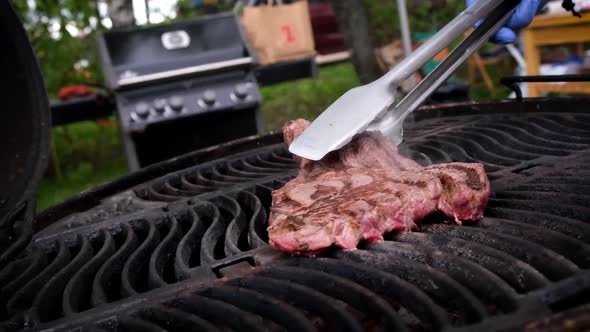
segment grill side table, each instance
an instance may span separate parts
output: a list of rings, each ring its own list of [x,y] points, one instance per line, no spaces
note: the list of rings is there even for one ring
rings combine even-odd
[[[543,46],[570,44],[575,44],[581,47],[582,43],[590,42],[590,13],[584,12],[581,18],[573,16],[569,13],[565,15],[538,16],[527,28],[523,30],[523,44],[525,52],[525,57],[527,69],[527,75],[532,76],[540,75],[541,56],[540,53]],[[529,84],[528,93],[528,97],[537,97],[541,96],[545,93],[554,92],[584,94],[590,94],[590,83],[582,82],[584,83],[569,83],[561,84],[541,83]]]

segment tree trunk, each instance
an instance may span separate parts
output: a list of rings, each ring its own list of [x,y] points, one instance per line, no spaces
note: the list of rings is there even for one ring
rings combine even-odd
[[[135,20],[132,0],[106,0],[108,7],[108,13],[111,20],[113,28],[121,28],[133,26],[135,25]]]
[[[368,16],[368,10],[363,0],[330,0],[337,15],[341,31],[344,33],[348,48],[352,50],[351,59],[360,81],[364,84],[371,82],[380,77],[381,73],[376,60],[374,38]]]

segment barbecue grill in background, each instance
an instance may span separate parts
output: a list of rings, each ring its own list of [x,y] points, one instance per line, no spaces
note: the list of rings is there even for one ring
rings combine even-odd
[[[98,40],[103,72],[108,86],[114,93],[129,167],[132,171],[197,149],[260,133],[262,132],[259,111],[261,99],[258,83],[254,73],[254,61],[240,29],[236,16],[229,14],[219,14],[161,25],[110,31],[100,34]]]

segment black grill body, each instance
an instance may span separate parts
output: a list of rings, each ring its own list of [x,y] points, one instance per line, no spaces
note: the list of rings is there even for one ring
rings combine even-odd
[[[4,216],[17,214],[23,204],[28,201],[34,201],[33,197],[48,163],[51,137],[51,119],[45,84],[41,75],[39,64],[28,39],[27,33],[23,27],[16,12],[10,2],[1,2],[0,7],[0,41],[7,51],[0,53],[0,71],[2,75],[0,82],[0,91],[2,91],[2,112],[3,120],[0,124],[0,234],[7,225]],[[4,248],[0,244],[0,252]]]
[[[220,14],[195,19],[153,26],[111,31],[100,35],[98,41],[104,75],[109,87],[114,90],[129,168],[133,171],[194,150],[261,133],[259,110],[261,99],[253,61],[236,17],[231,14]]]
[[[48,162],[51,137],[51,119],[45,86],[38,63],[25,31],[10,1],[2,1],[0,5],[0,42],[6,50],[0,53],[0,87],[3,103],[2,110],[3,120],[0,124],[0,270],[21,253],[30,241],[33,230],[33,218],[35,210],[35,194]]]
[[[386,235],[385,242],[361,245],[356,251],[330,250],[318,258],[289,257],[268,247],[266,225],[272,192],[297,174],[294,162],[278,134],[242,140],[213,149],[200,151],[169,161],[88,192],[43,213],[36,221],[37,228],[29,247],[0,272],[1,300],[0,318],[7,330],[34,329],[106,331],[259,330],[283,331],[390,331],[394,330],[483,331],[538,330],[563,327],[588,328],[590,284],[590,239],[589,210],[590,115],[585,112],[590,99],[571,98],[520,102],[471,103],[422,108],[407,124],[401,152],[424,165],[451,161],[484,162],[492,184],[493,195],[482,221],[457,226],[433,216],[423,223],[419,232]]]

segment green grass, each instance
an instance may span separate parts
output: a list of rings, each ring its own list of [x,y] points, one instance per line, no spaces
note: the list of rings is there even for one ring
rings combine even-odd
[[[341,95],[358,84],[358,79],[352,66],[348,63],[341,63],[321,68],[317,79],[306,79],[262,88],[263,103],[262,112],[267,130],[277,130],[287,121],[296,118],[304,118],[311,120],[318,116],[321,112]]]
[[[124,158],[118,158],[105,167],[99,168],[88,162],[84,161],[79,163],[78,167],[70,171],[60,179],[53,177],[47,177],[43,180],[38,193],[38,211],[54,205],[68,198],[86,190],[108,182],[126,173],[126,164]]]
[[[112,180],[127,173],[126,163],[119,133],[116,125],[111,127],[102,127],[93,122],[85,122],[54,129],[53,138],[56,160],[52,161],[38,191],[38,210],[42,210],[78,193]],[[306,79],[262,88],[263,103],[262,112],[266,129],[270,131],[280,130],[283,122],[300,117],[312,120],[343,93],[359,83],[351,64],[343,63],[321,68],[317,79]],[[471,87],[472,99],[504,98],[508,93],[506,89],[499,88],[491,94],[484,88],[483,83]],[[491,77],[499,77],[492,67]],[[115,123],[115,119],[110,119]]]
[[[52,157],[45,176],[42,181],[37,194],[37,209],[42,210],[80,192],[109,181],[127,172],[127,167],[115,118],[110,118],[114,125],[109,127],[101,126],[94,122],[83,122],[53,129],[52,139]]]

